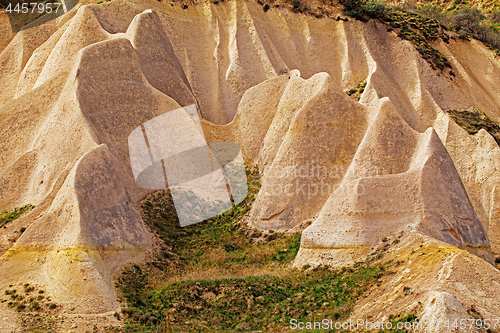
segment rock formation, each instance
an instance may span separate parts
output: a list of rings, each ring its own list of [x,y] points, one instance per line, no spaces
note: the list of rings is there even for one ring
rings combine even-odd
[[[320,19],[274,9],[264,12],[256,2],[235,1],[182,8],[156,1],[117,0],[100,5],[77,5],[71,12],[44,24],[25,29],[0,44],[0,208],[11,209],[30,203],[37,207],[11,227],[1,230],[0,287],[28,280],[44,285],[70,312],[99,314],[118,309],[112,283],[112,272],[129,262],[139,261],[151,245],[151,237],[138,212],[137,203],[150,192],[136,186],[128,158],[127,137],[133,129],[149,119],[182,106],[197,104],[207,140],[239,143],[246,162],[260,165],[262,188],[249,215],[250,225],[265,230],[285,231],[312,220],[303,233],[301,247],[295,264],[350,264],[388,237],[403,233],[411,239],[399,247],[401,251],[418,245],[415,238],[430,246],[454,249],[445,275],[464,268],[455,262],[461,260],[487,273],[490,280],[500,284],[500,274],[492,262],[500,253],[500,148],[485,130],[471,136],[448,117],[444,110],[477,107],[494,120],[500,121],[500,64],[493,51],[477,41],[436,41],[436,47],[450,59],[456,76],[432,69],[408,41],[403,41],[379,23]],[[458,287],[452,296],[442,283],[433,295],[424,293],[414,300],[430,302],[424,313],[428,317],[438,316],[433,309],[452,307],[453,317],[464,313],[457,303],[469,304],[479,300]],[[358,102],[343,91],[366,79],[367,85]],[[28,227],[15,242],[9,241],[17,225]],[[377,303],[359,306],[359,314],[371,314]],[[436,258],[426,274],[444,264]],[[492,307],[489,314],[498,318],[500,309]],[[426,262],[417,263],[424,270]]]

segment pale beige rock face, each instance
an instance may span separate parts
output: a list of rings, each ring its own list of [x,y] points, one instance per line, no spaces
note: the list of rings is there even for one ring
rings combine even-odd
[[[461,310],[453,298],[465,307],[478,303],[483,315],[500,317],[500,308],[485,305],[499,298],[472,294],[475,287],[488,294],[493,287],[477,286],[476,275],[484,274],[486,281],[498,281],[498,271],[489,263],[500,254],[499,168],[500,148],[484,130],[472,137],[452,122],[443,109],[477,107],[499,122],[500,118],[500,66],[492,51],[478,42],[453,41],[437,45],[452,62],[456,77],[433,71],[409,42],[400,39],[379,23],[318,19],[273,9],[265,13],[257,3],[238,1],[192,6],[185,10],[155,1],[118,0],[100,5],[78,6],[65,16],[0,40],[0,209],[10,209],[30,203],[38,207],[15,223],[32,223],[15,243],[9,241],[15,227],[0,230],[0,288],[30,280],[44,286],[66,308],[82,313],[104,313],[118,309],[111,278],[114,270],[128,262],[139,261],[150,246],[151,238],[139,215],[136,203],[149,193],[135,185],[128,157],[127,137],[134,128],[157,115],[194,103],[199,107],[206,141],[228,141],[240,144],[246,162],[259,164],[263,185],[250,214],[250,224],[261,229],[285,231],[311,219],[314,223],[304,231],[296,265],[325,263],[346,266],[370,251],[381,239],[404,231],[410,239],[398,254],[404,256],[421,243],[457,254],[443,259],[436,249],[428,261],[416,260],[399,273],[406,278],[419,269],[425,272],[418,276],[427,289],[415,300],[427,304],[427,313]],[[387,281],[394,292],[379,292],[380,302],[372,298],[359,305],[354,314],[366,317],[381,309],[397,313],[408,308],[404,296],[395,293],[403,287],[401,280]],[[358,103],[342,92],[364,80],[368,83]],[[455,271],[460,279],[452,282]]]
[[[264,141],[260,156],[260,164],[263,176],[262,181],[262,188],[249,217],[255,226],[265,229],[285,230],[317,213],[340,180],[339,171],[347,168],[363,136],[366,125],[363,107],[343,94],[336,91],[331,81],[331,77],[324,73],[315,75],[307,81],[300,78],[292,71],[290,81],[282,96],[277,112]]]
[[[336,249],[372,247],[388,234],[393,234],[403,229],[408,229],[428,235],[456,246],[468,249],[493,264],[488,238],[469,200],[451,159],[435,132],[430,128],[424,133],[419,133],[410,128],[399,115],[387,99],[380,102],[378,115],[366,133],[339,188],[330,196],[317,219],[302,234],[301,249]],[[299,252],[296,265],[304,261]],[[370,174],[370,168],[375,168],[377,175]]]
[[[458,171],[463,181],[469,197],[477,214],[486,230],[492,246],[492,251],[498,255],[500,253],[499,228],[498,185],[500,181],[498,172],[500,165],[500,151],[497,144],[491,135],[484,130],[480,130],[476,135],[471,136],[446,116],[440,114],[442,121],[438,122],[436,129],[446,145],[447,149],[454,161]]]
[[[436,292],[435,294],[431,295],[426,303],[425,308],[422,314],[422,322],[426,322],[429,326],[437,328],[436,331],[442,326],[440,331],[445,332],[452,332],[456,330],[452,327],[448,328],[443,327],[447,321],[452,324],[456,321],[460,322],[469,317],[467,311],[459,301],[454,296],[447,292]],[[462,332],[470,332],[470,322],[466,321],[466,326],[458,329]]]
[[[275,118],[283,92],[288,86],[291,79],[289,75],[284,75],[263,82],[256,86],[251,88],[244,94],[240,103],[239,110],[234,120],[237,134],[238,142],[242,150],[245,160],[251,163],[257,163],[264,141],[267,137],[268,131]],[[296,73],[292,71],[293,75]],[[257,122],[259,125],[255,126]]]

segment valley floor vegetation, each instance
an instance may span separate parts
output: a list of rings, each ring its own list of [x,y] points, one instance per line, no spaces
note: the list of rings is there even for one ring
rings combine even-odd
[[[357,263],[354,267],[335,270],[325,267],[293,269],[291,265],[300,245],[300,233],[261,232],[248,226],[245,222],[245,217],[260,187],[258,170],[252,167],[247,169],[247,177],[250,189],[247,197],[241,204],[226,212],[209,220],[181,228],[178,222],[170,193],[166,191],[154,193],[142,202],[142,215],[145,222],[159,237],[160,248],[155,258],[140,265],[134,265],[125,269],[116,279],[116,287],[122,302],[121,312],[115,314],[124,324],[123,328],[108,329],[123,332],[230,332],[258,330],[269,331],[279,331],[290,327],[290,320],[311,321],[327,318],[338,320],[348,317],[357,299],[372,285],[385,274],[386,267],[369,261]]]

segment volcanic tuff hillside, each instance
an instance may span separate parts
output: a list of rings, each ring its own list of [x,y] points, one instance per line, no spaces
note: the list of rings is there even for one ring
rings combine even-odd
[[[410,43],[399,38],[378,21],[320,19],[276,9],[265,11],[255,2],[237,1],[190,6],[186,9],[156,1],[117,0],[99,5],[79,5],[66,15],[6,38],[0,58],[0,208],[7,211],[30,203],[36,208],[0,230],[0,289],[28,281],[43,287],[69,313],[93,315],[112,313],[118,308],[112,282],[113,271],[129,262],[140,262],[152,245],[152,239],[138,212],[138,202],[151,192],[136,187],[129,162],[127,139],[130,132],[144,121],[182,106],[196,104],[199,108],[207,141],[228,141],[240,144],[246,163],[260,165],[263,186],[249,214],[249,225],[266,230],[284,231],[312,221],[304,231],[295,266],[320,264],[343,265],[352,263],[388,239],[398,239],[390,256],[403,263],[396,274],[375,289],[355,308],[354,316],[381,316],[422,304],[422,318],[469,316],[465,310],[472,305],[483,318],[500,318],[500,272],[493,266],[495,257],[500,257],[500,147],[484,129],[471,136],[444,112],[451,109],[478,109],[500,123],[500,64],[494,52],[476,40],[435,41],[435,46],[450,60],[455,76],[431,68]],[[0,323],[3,330],[16,327],[16,312],[0,304],[7,319]],[[345,91],[363,81],[367,81],[359,102],[348,96]],[[411,284],[412,295],[402,295],[402,288]]]

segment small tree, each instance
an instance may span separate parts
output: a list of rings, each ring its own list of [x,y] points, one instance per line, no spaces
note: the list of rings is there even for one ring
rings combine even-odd
[[[379,18],[384,16],[386,12],[387,9],[385,4],[381,2],[375,1],[371,1],[369,2],[368,2],[362,6],[363,11],[370,17],[375,18]]]
[[[478,32],[480,26],[482,21],[486,18],[479,8],[471,8],[466,6],[458,10],[456,14],[454,14],[452,19],[453,25],[457,30],[461,29],[465,30],[469,30],[474,33]]]

